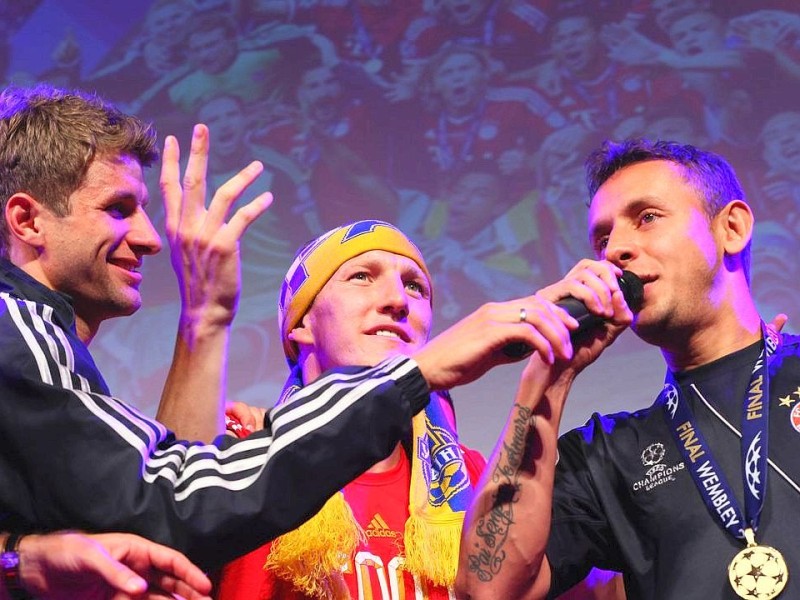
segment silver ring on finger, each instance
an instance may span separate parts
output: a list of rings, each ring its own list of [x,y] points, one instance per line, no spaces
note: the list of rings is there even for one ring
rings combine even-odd
[[[527,322],[527,313],[526,308],[522,307],[519,311],[519,323],[523,323]]]

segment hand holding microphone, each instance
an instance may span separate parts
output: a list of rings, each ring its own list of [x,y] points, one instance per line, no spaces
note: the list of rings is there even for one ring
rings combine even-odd
[[[562,314],[552,310],[553,304],[546,295],[556,298],[563,294],[564,287],[560,286],[552,293],[502,302],[488,302],[430,340],[411,355],[431,390],[445,390],[474,381],[495,366],[520,360],[538,349],[550,364],[557,359],[567,359],[569,351]],[[604,319],[592,315],[583,303],[570,297],[558,300],[557,304],[579,322],[578,331],[586,331]],[[643,284],[634,274],[623,271],[618,280],[627,304],[634,311],[640,307],[643,294]],[[527,323],[548,322],[544,329],[533,331]],[[574,339],[576,332],[570,331],[570,339]]]
[[[555,303],[579,322],[578,328],[572,331],[570,336],[573,341],[605,321],[603,317],[591,313],[583,302],[572,297],[567,297]],[[618,282],[624,298],[632,312],[638,312],[642,304],[644,293],[644,285],[640,278],[632,272],[623,270]],[[504,346],[503,353],[510,358],[521,359],[532,353],[533,349],[527,344],[523,342],[516,342]]]

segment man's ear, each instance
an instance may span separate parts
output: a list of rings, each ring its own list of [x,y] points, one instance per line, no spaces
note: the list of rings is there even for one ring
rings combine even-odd
[[[314,337],[310,327],[308,327],[306,321],[308,318],[308,313],[306,313],[296,327],[291,330],[288,334],[288,339],[296,344],[312,345],[314,342]]]
[[[717,216],[721,234],[722,247],[727,255],[736,255],[742,252],[752,238],[754,219],[752,212],[748,204],[741,200],[731,200]]]
[[[17,240],[28,246],[39,249],[44,245],[44,239],[41,216],[45,210],[41,203],[27,193],[17,192],[8,199],[5,208],[5,218],[10,238],[10,244]]]

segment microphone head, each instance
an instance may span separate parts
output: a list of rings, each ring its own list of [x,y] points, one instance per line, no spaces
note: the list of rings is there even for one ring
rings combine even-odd
[[[622,274],[618,279],[619,285],[627,304],[633,313],[638,313],[643,302],[644,292],[644,285],[640,278],[635,274],[627,270],[623,270]]]

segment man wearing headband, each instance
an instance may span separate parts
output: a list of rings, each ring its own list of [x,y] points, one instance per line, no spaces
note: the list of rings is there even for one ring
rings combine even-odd
[[[221,580],[219,600],[254,598],[383,598],[381,590],[401,589],[407,598],[415,597],[415,588],[426,590],[424,598],[446,598],[454,578],[461,525],[471,489],[486,462],[478,453],[459,445],[449,398],[444,394],[433,394],[427,408],[412,419],[413,435],[395,446],[393,453],[342,489],[312,519],[294,531],[226,566]],[[428,269],[417,247],[399,229],[381,221],[360,221],[331,230],[300,250],[286,277],[280,296],[280,325],[284,350],[291,372],[280,402],[286,402],[294,392],[312,383],[327,369],[352,365],[372,365],[394,355],[411,355],[427,342],[432,322],[433,287]]]
[[[312,519],[294,531],[228,565],[222,573],[218,600],[338,598],[378,599],[405,598],[447,599],[451,597],[464,511],[485,462],[480,454],[459,444],[449,395],[432,393],[430,404],[412,420],[412,435],[394,448],[393,453],[342,489]],[[280,298],[281,328],[284,349],[291,372],[280,403],[286,402],[297,390],[306,389],[326,369],[351,365],[371,365],[395,355],[417,355],[429,337],[434,293],[428,269],[418,249],[401,231],[381,221],[360,221],[334,229],[302,248],[287,274]],[[455,331],[472,329],[479,336],[490,335],[489,328],[500,324],[486,315],[514,314],[520,322],[520,300],[511,303],[486,305],[430,343],[434,344]],[[244,421],[254,416],[240,405],[234,413]]]

